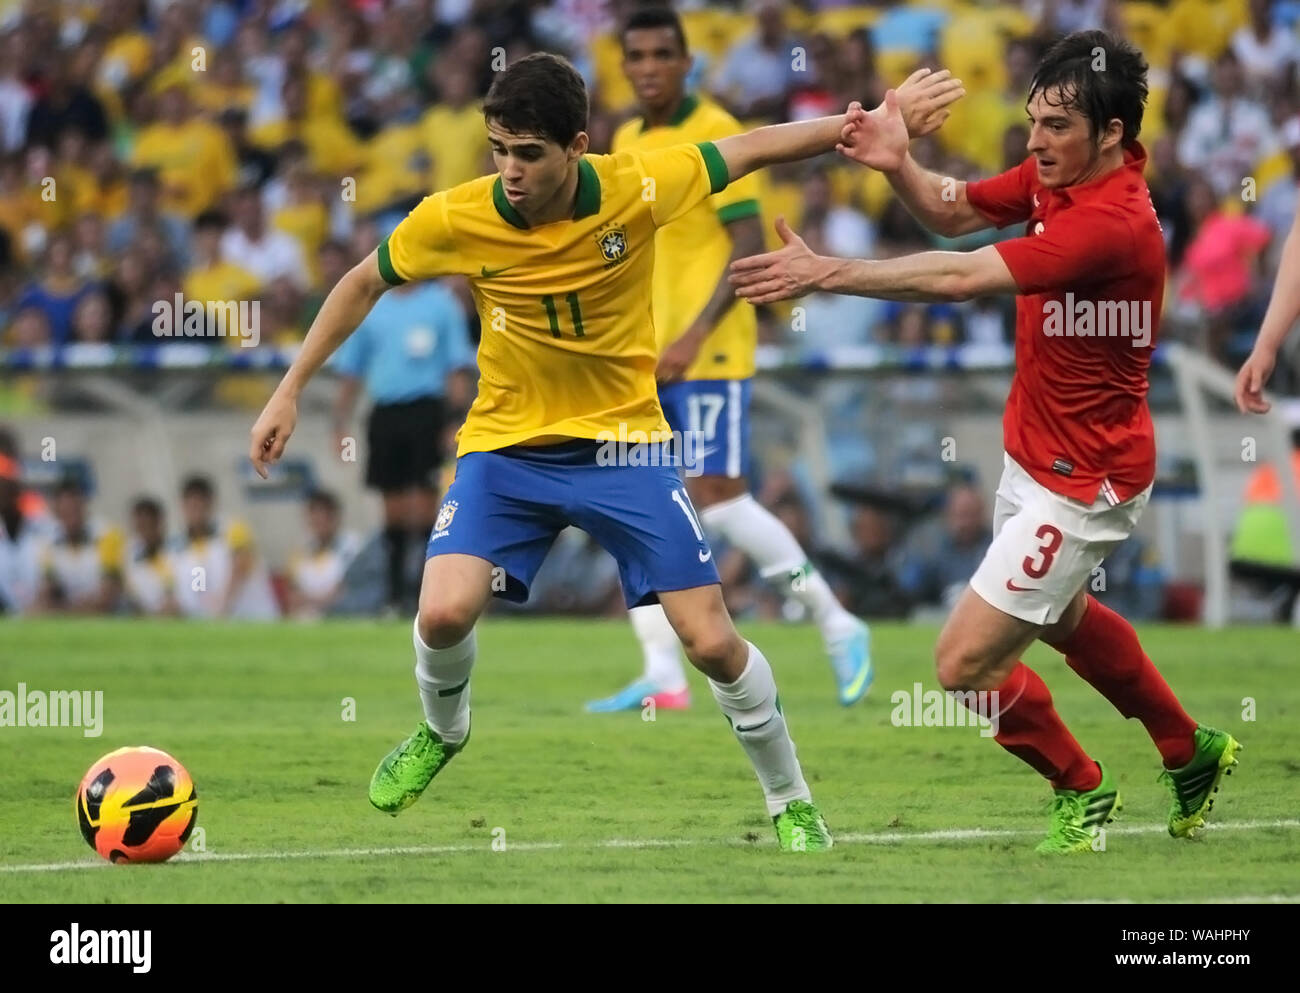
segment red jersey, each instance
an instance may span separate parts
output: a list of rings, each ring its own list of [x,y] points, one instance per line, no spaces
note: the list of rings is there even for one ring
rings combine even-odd
[[[1004,445],[1008,454],[1040,484],[1056,493],[1091,504],[1101,492],[1112,505],[1123,502],[1143,491],[1155,477],[1154,428],[1147,403],[1148,369],[1160,318],[1166,271],[1165,244],[1143,174],[1147,158],[1140,143],[1124,151],[1124,165],[1089,183],[1058,189],[1045,189],[1038,180],[1036,161],[1031,155],[1017,168],[965,187],[969,203],[999,227],[1027,221],[1026,235],[995,245],[1018,287],[1015,349],[1016,369],[1004,415]]]

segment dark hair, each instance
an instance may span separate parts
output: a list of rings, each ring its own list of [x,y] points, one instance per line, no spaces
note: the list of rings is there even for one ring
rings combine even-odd
[[[1070,34],[1058,40],[1045,53],[1033,76],[1028,97],[1031,102],[1038,94],[1055,92],[1050,105],[1077,110],[1088,119],[1093,139],[1113,119],[1119,118],[1123,127],[1121,144],[1128,147],[1140,133],[1144,105],[1147,97],[1147,63],[1139,50],[1129,43],[1101,31],[1082,31]]]
[[[210,208],[199,213],[194,222],[194,227],[197,232],[206,229],[213,229],[224,230],[227,225],[227,220],[224,214],[218,209]]]
[[[338,499],[332,492],[322,489],[314,489],[307,495],[307,503],[309,506],[314,505],[318,505],[331,512],[338,513],[340,506]]]
[[[132,514],[147,514],[159,520],[163,518],[164,514],[163,507],[160,501],[152,497],[144,496],[134,500],[131,507]]]
[[[568,148],[578,133],[587,129],[588,101],[584,82],[572,65],[561,57],[545,52],[528,55],[514,63],[492,83],[483,106],[484,117],[511,132],[537,135]]]
[[[184,480],[181,490],[182,497],[188,497],[192,495],[199,495],[211,500],[214,496],[214,488],[210,479],[203,475],[193,475]]]
[[[83,483],[77,476],[69,474],[59,478],[53,490],[54,496],[61,496],[69,494],[80,496],[86,496],[86,488]]]
[[[683,55],[688,54],[688,46],[684,30],[680,19],[676,12],[667,6],[648,6],[637,10],[628,18],[621,31],[620,38],[624,51],[626,51],[627,33],[634,30],[650,30],[664,28],[672,29]]]

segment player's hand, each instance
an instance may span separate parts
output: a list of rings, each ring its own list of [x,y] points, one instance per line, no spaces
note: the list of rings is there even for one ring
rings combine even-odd
[[[656,382],[667,384],[680,380],[697,358],[703,343],[704,336],[697,326],[693,326],[666,348],[659,360],[656,371]]]
[[[1238,373],[1235,384],[1234,399],[1240,412],[1261,414],[1267,412],[1271,406],[1263,397],[1263,389],[1273,371],[1276,359],[1275,355],[1265,351],[1253,351]]]
[[[896,90],[898,104],[911,139],[922,137],[938,130],[950,115],[949,107],[966,94],[961,79],[953,79],[949,70],[934,72],[927,68],[921,68],[912,73]]]
[[[729,281],[736,289],[737,295],[756,305],[802,296],[811,290],[816,290],[826,260],[812,252],[803,240],[786,225],[783,216],[776,220],[776,229],[785,246],[777,251],[736,260],[730,267]]]
[[[284,396],[277,392],[273,394],[251,430],[249,458],[258,474],[264,479],[268,478],[268,467],[279,460],[295,427],[297,415],[296,402],[292,397]]]
[[[896,90],[887,90],[883,104],[870,112],[864,111],[858,102],[851,103],[846,113],[846,121],[836,148],[839,153],[863,165],[885,172],[891,172],[900,168],[906,158],[910,141],[907,125],[900,110]]]

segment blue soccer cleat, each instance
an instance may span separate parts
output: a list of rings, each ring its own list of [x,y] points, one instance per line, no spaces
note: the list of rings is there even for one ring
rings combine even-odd
[[[839,702],[846,707],[854,704],[866,695],[874,679],[874,668],[871,661],[869,628],[859,621],[857,630],[848,637],[827,646],[838,687]]]
[[[679,710],[689,709],[690,703],[690,695],[688,687],[678,691],[662,691],[653,683],[647,680],[637,680],[610,697],[588,702],[585,708],[588,713],[607,713],[631,710],[641,710],[646,704],[647,699],[652,700],[656,709]]]

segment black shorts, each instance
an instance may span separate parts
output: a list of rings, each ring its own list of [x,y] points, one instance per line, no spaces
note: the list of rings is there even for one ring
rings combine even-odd
[[[432,481],[434,472],[442,462],[442,433],[447,421],[445,405],[440,398],[430,397],[407,402],[374,406],[370,415],[367,428],[369,454],[366,475],[366,486],[389,492]]]

